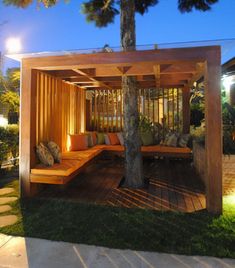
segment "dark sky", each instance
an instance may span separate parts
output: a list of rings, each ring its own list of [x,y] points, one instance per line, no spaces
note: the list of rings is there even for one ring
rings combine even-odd
[[[5,51],[5,40],[10,37],[17,37],[21,39],[24,52],[53,51],[103,47],[106,43],[112,46],[119,46],[120,35],[119,26],[119,17],[116,18],[115,23],[106,28],[98,29],[91,23],[87,23],[84,16],[80,11],[80,5],[82,1],[71,1],[68,3],[61,1],[57,6],[47,9],[43,8],[37,9],[36,4],[26,9],[19,9],[12,7],[6,7],[0,4],[0,23],[6,21],[5,25],[0,27],[0,51]],[[205,13],[197,11],[186,14],[181,14],[177,9],[177,0],[160,0],[158,5],[150,10],[144,17],[136,15],[137,45],[150,44],[154,44],[196,41],[233,38],[235,37],[235,0],[220,0],[219,3],[214,5],[211,11]],[[5,62],[6,66],[9,63]]]

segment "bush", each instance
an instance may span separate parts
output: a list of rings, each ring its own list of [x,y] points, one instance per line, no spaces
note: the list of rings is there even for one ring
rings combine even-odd
[[[19,156],[19,126],[17,125],[8,125],[6,128],[2,127],[0,127],[0,141],[1,145],[0,150],[1,150],[0,155],[1,153],[0,160],[1,161],[3,161],[9,159],[9,156],[13,158],[14,158],[13,163],[15,166],[16,162],[15,158]]]
[[[14,159],[18,157],[19,155],[19,126],[17,125],[9,125],[6,127],[7,133],[7,140],[9,151]],[[16,163],[15,159],[13,162],[14,166]]]
[[[2,162],[5,160],[7,160],[8,152],[8,147],[6,143],[1,141],[0,142],[0,167],[1,169]]]

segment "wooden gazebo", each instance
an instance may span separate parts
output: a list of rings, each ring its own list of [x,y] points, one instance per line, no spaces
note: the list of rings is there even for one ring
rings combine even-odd
[[[35,145],[42,140],[52,139],[60,145],[64,152],[67,148],[67,134],[82,132],[89,128],[97,130],[117,130],[122,129],[122,107],[121,76],[135,76],[138,82],[139,92],[139,111],[146,114],[154,121],[161,123],[162,117],[166,116],[165,120],[174,127],[181,130],[185,133],[189,132],[190,118],[189,100],[190,94],[190,88],[199,78],[204,77],[205,85],[206,155],[207,179],[206,192],[207,210],[214,213],[222,213],[222,167],[221,163],[222,155],[221,122],[220,77],[221,54],[219,46],[165,49],[125,52],[111,52],[75,53],[69,52],[58,55],[37,54],[33,55],[20,55],[22,76],[21,85],[20,148],[20,172],[21,192],[23,196],[29,196],[33,194],[35,185],[30,182],[30,171],[36,164]],[[164,96],[168,96],[168,102],[173,106],[164,108]],[[177,118],[175,114],[181,114],[181,119]],[[155,98],[151,96],[159,96]],[[111,107],[115,107],[115,111]]]

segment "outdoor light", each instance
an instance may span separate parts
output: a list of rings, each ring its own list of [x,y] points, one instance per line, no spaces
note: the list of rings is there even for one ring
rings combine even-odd
[[[20,39],[16,38],[9,38],[6,42],[6,49],[8,53],[18,53],[21,49],[21,44]]]
[[[222,78],[222,82],[224,87],[227,93],[230,89],[231,85],[235,83],[235,79],[234,76],[225,76]]]
[[[0,126],[2,127],[6,127],[8,123],[8,120],[7,119],[2,116],[4,115],[0,115]]]

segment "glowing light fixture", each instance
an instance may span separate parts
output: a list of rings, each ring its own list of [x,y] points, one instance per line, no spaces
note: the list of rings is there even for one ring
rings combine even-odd
[[[2,116],[4,115],[0,115],[0,126],[2,127],[6,127],[8,123],[8,120],[7,119]]]
[[[225,76],[222,78],[222,82],[224,87],[227,93],[228,92],[229,92],[231,85],[235,83],[235,77],[233,76]]]
[[[8,40],[7,38],[6,45],[6,49],[8,53],[16,53],[20,52],[21,48],[22,48],[20,39],[18,38],[9,38]]]

